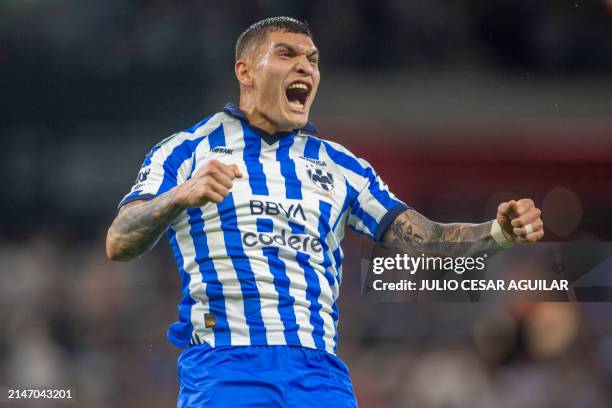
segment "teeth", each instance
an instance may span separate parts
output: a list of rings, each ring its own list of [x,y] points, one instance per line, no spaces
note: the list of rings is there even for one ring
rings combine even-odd
[[[289,85],[288,89],[303,89],[307,91],[308,91],[308,86],[302,83],[296,82],[298,83],[294,83],[290,85]]]
[[[298,101],[294,101],[292,102],[288,102],[292,105],[294,105],[299,108],[303,108],[304,106],[303,104]]]

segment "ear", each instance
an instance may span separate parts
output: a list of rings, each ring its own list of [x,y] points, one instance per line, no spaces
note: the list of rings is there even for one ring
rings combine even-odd
[[[251,70],[251,61],[243,59],[238,59],[235,63],[235,74],[237,78],[241,85],[249,87],[252,86],[253,80]]]

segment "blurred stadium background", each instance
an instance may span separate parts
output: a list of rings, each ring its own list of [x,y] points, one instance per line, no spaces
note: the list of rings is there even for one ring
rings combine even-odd
[[[111,263],[104,258],[104,237],[119,200],[129,189],[146,151],[161,139],[202,119],[238,96],[233,73],[233,45],[238,34],[250,24],[265,16],[288,15],[309,20],[321,53],[322,82],[312,116],[325,138],[337,140],[372,163],[398,196],[429,217],[441,221],[492,219],[497,204],[510,196],[532,196],[544,210],[548,241],[587,239],[609,241],[612,235],[612,0],[571,1],[321,1],[147,1],[3,0],[0,4],[0,30],[2,174],[0,256],[0,387],[72,387],[76,407],[173,407],[177,391],[176,360],[179,353],[165,339],[167,324],[175,320],[180,281],[165,239],[151,253],[130,264]],[[341,303],[339,354],[349,366],[361,407],[603,407],[612,405],[612,308],[608,303],[436,304],[377,304],[365,302],[359,294],[359,237],[351,232],[345,241],[346,258]]]

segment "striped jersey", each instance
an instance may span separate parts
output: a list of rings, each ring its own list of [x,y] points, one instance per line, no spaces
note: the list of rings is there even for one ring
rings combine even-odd
[[[208,203],[199,208],[188,208],[175,219],[168,229],[167,234],[181,275],[182,293],[177,321],[170,326],[167,334],[170,341],[179,347],[207,343],[211,346],[266,345],[294,345],[335,353],[337,342],[338,309],[337,303],[342,276],[343,252],[341,246],[346,226],[379,241],[389,225],[407,206],[396,198],[368,163],[356,157],[338,144],[315,137],[316,129],[310,124],[293,132],[271,135],[249,124],[247,118],[235,105],[227,104],[224,109],[184,131],[175,134],[156,145],[146,156],[131,192],[124,197],[119,206],[135,200],[151,199],[186,181],[209,160],[216,159],[225,164],[236,164],[244,176],[234,180],[230,194],[220,204]]]

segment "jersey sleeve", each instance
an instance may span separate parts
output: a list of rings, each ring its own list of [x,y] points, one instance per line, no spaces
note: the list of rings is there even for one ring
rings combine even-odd
[[[338,143],[325,141],[324,145],[328,155],[336,165],[342,168],[342,173],[346,176],[347,188],[348,210],[347,225],[357,232],[371,238],[377,242],[381,241],[386,230],[399,214],[409,208],[403,201],[397,199],[368,162],[355,156],[349,151]]]
[[[146,155],[135,181],[130,191],[119,203],[118,208],[130,202],[137,200],[150,200],[176,186],[182,170],[187,166],[186,159],[192,159],[189,153],[180,142],[180,132],[165,139],[153,147],[147,155]]]
[[[368,162],[362,159],[356,159],[360,165],[362,181],[359,190],[354,190],[354,198],[350,206],[347,223],[354,230],[371,238],[377,242],[381,241],[386,230],[399,214],[409,208],[404,202],[395,197],[395,196]]]

